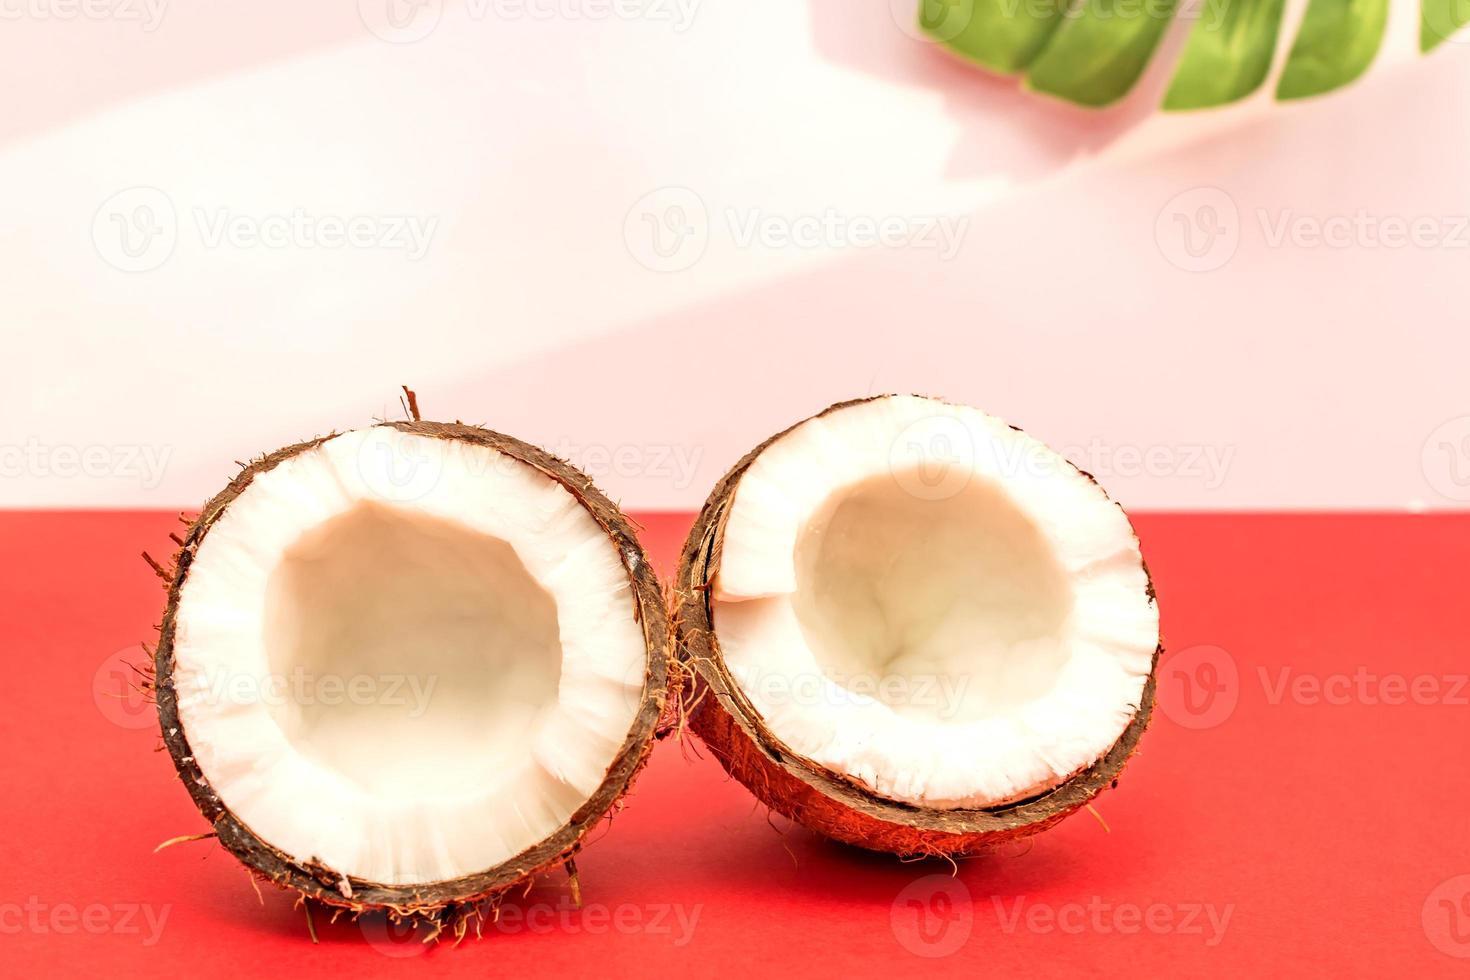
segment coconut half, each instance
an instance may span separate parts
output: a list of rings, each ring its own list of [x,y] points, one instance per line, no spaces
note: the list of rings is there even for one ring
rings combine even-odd
[[[627,519],[578,470],[532,446],[482,428],[415,421],[373,427],[291,446],[250,464],[207,506],[181,543],[155,658],[156,694],[164,740],[185,786],[225,847],[260,876],[332,906],[451,922],[531,876],[570,861],[588,831],[619,802],[650,750],[671,683],[667,621],[659,584]]]
[[[680,653],[694,680],[691,724],[728,770],[770,807],[836,840],[900,854],[960,854],[1041,830],[1083,805],[1117,777],[1149,720],[1160,644],[1158,608],[1136,535],[1126,516],[1093,479],[1034,438],[976,409],[908,395],[838,404],[774,437],[742,459],[712,492],[682,551],[675,601]]]

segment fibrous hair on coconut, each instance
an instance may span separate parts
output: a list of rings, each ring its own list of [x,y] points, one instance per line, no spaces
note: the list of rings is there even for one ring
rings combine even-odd
[[[579,901],[574,859],[592,828],[619,809],[678,696],[664,596],[630,521],[571,464],[509,436],[465,424],[422,421],[410,392],[411,419],[305,441],[252,461],[193,520],[170,569],[152,562],[169,589],[152,676],[165,746],[187,791],[220,843],[255,875],[341,914],[378,911],[462,937],[469,922],[545,872],[566,866]]]
[[[1132,525],[1091,476],[1025,433],[973,408],[923,397],[894,395],[841,403],[772,437],[745,456],[713,489],[684,545],[674,587],[678,652],[690,677],[690,724],[727,770],[771,809],[838,841],[906,856],[969,854],[1049,828],[1115,783],[1150,720],[1161,644],[1155,592]]]

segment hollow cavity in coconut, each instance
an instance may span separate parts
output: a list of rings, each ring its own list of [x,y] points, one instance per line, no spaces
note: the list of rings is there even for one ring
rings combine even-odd
[[[416,421],[388,424],[292,446],[251,463],[204,510],[181,543],[155,660],[155,688],[164,739],[186,788],[224,846],[258,875],[331,906],[358,912],[377,909],[463,929],[464,917],[531,876],[569,862],[587,833],[623,796],[650,749],[671,680],[666,616],[660,588],[628,521],[582,474],[564,462],[507,436],[474,427]]]
[[[1149,720],[1159,646],[1159,611],[1131,523],[1092,478],[1031,437],[975,409],[918,397],[887,396],[838,405],[772,438],[745,457],[713,491],[684,547],[677,582],[676,617],[680,651],[694,679],[691,723],[727,769],[772,808],[836,840],[900,854],[961,854],[1041,830],[1084,804],[1117,777]]]

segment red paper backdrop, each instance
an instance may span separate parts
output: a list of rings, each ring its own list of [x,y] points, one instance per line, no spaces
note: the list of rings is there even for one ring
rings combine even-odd
[[[770,816],[693,741],[662,743],[624,811],[579,858],[585,909],[572,911],[559,875],[539,886],[480,941],[432,948],[394,936],[382,921],[317,923],[320,945],[310,944],[303,915],[282,892],[256,893],[242,869],[211,841],[151,851],[163,839],[206,830],[157,745],[149,707],[121,698],[121,661],[134,658],[161,613],[162,591],[137,554],[166,552],[171,516],[154,513],[0,513],[0,628],[12,693],[1,717],[6,798],[0,822],[0,967],[10,976],[228,975],[322,970],[431,976],[807,974],[864,977],[921,971],[961,976],[1177,971],[1226,975],[1463,975],[1470,970],[1470,646],[1465,638],[1470,516],[1143,516],[1137,520],[1157,583],[1169,651],[1160,676],[1160,713],[1118,787],[1096,804],[1110,831],[1084,812],[1032,843],[960,864],[910,863],[834,845]],[[646,541],[665,574],[689,521],[688,515],[646,515]]]

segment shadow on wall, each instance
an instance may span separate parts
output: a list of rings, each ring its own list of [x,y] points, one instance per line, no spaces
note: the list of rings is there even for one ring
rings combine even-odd
[[[283,0],[258,0],[250,5],[174,4],[159,0],[139,0],[135,3],[102,5],[101,12],[113,11],[111,16],[65,15],[61,6],[49,17],[43,5],[38,16],[19,15],[6,17],[0,36],[0,83],[7,91],[28,93],[25,98],[9,99],[0,126],[0,145],[59,128],[131,100],[369,39],[355,3],[301,4]]]
[[[1082,108],[1023,89],[1018,79],[997,75],[958,59],[920,34],[916,0],[808,0],[817,54],[827,60],[889,82],[930,89],[940,93],[964,134],[952,155],[947,175],[959,179],[989,176],[1035,177],[1108,147],[1157,112],[1185,35],[1183,18],[1171,26],[1145,74],[1125,99],[1103,110]]]
[[[1263,499],[1295,500],[1313,471],[1331,472],[1371,431],[1385,448],[1396,441],[1363,385],[1380,384],[1386,370],[1416,380],[1395,397],[1395,419],[1442,420],[1458,361],[1445,355],[1433,325],[1452,321],[1459,306],[1459,249],[1338,249],[1270,243],[1268,232],[1282,217],[1463,212],[1462,175],[1467,153],[1465,105],[1470,58],[1444,58],[1326,99],[1309,112],[1268,119],[1132,166],[1076,170],[1038,190],[996,201],[970,214],[958,253],[947,262],[929,248],[849,249],[759,285],[742,285],[559,349],[472,372],[434,396],[438,403],[484,405],[479,421],[531,438],[616,448],[628,440],[698,450],[696,473],[667,496],[669,480],[654,474],[593,474],[605,490],[639,507],[693,507],[738,455],[773,432],[840,399],[894,390],[941,394],[998,412],[1053,442],[1119,432],[1148,445],[1224,444],[1256,447],[1217,489],[1190,478],[1115,480],[1110,487],[1132,506],[1246,506]],[[1182,268],[1156,220],[1173,197],[1197,187],[1224,187],[1238,209],[1239,247],[1217,268],[1199,274]],[[1378,471],[1357,490],[1362,499],[1399,499],[1418,487],[1416,466]],[[1260,395],[1298,391],[1310,386],[1312,410],[1286,422]],[[1425,145],[1426,118],[1446,119],[1430,141],[1437,150],[1404,158],[1403,145]],[[548,392],[558,392],[592,411],[547,413]],[[1385,349],[1381,327],[1399,323],[1397,341]],[[629,258],[629,276],[650,275]],[[985,92],[1005,86],[976,77]],[[948,71],[918,64],[915,74]]]

